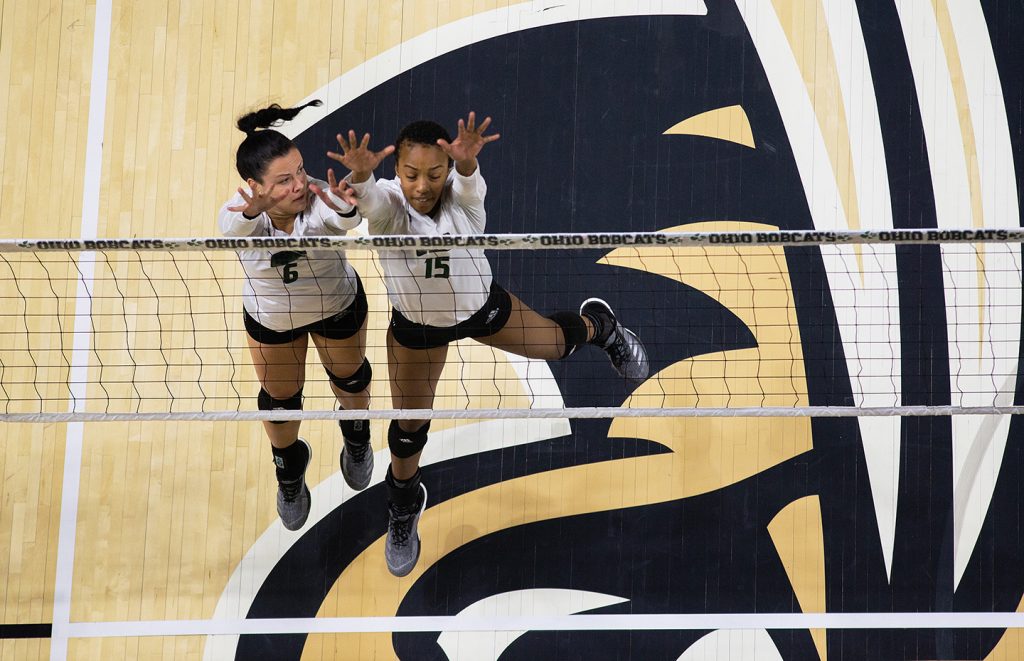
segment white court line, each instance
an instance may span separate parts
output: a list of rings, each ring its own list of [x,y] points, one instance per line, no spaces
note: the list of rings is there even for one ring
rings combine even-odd
[[[570,22],[613,17],[662,15],[703,16],[709,13],[704,0],[647,0],[643,2],[624,2],[617,0],[531,0],[472,15],[440,26],[410,39],[369,59],[320,88],[300,102],[305,103],[314,99],[326,100],[323,106],[310,108],[278,130],[292,139],[327,117],[331,113],[382,83],[421,64],[470,45],[495,37],[541,27]]]
[[[54,591],[54,598],[50,655],[52,661],[66,659],[69,634],[72,629],[70,622],[71,600],[80,480],[84,423],[76,422],[67,425]],[[97,234],[109,58],[112,0],[97,0],[94,17],[93,52],[88,125],[80,232],[81,239],[95,238]],[[74,414],[85,407],[91,334],[91,296],[89,290],[93,283],[96,256],[91,252],[83,252],[79,259],[80,277],[77,284],[73,349],[69,379],[70,396],[69,409]]]
[[[273,634],[334,633],[514,631],[650,630],[809,629],[993,629],[1024,628],[1024,613],[943,612],[939,613],[872,613],[621,614],[584,614],[560,616],[514,616],[510,617],[444,616],[242,619],[135,621],[76,623],[68,625],[68,633],[72,638]]]

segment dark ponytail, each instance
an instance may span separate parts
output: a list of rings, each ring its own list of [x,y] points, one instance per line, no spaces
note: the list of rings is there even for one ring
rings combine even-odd
[[[277,104],[246,114],[237,120],[237,128],[246,133],[246,137],[239,146],[236,155],[236,169],[243,179],[261,180],[269,163],[274,159],[285,155],[296,147],[291,140],[279,132],[270,128],[281,124],[292,119],[305,108],[311,106],[318,107],[322,105],[322,101],[314,100],[306,104],[292,108],[282,108]]]

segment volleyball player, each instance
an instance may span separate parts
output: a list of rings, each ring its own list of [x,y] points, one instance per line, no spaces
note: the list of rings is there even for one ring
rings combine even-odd
[[[497,348],[531,358],[559,361],[584,344],[595,344],[606,351],[619,374],[635,383],[646,378],[649,370],[645,349],[635,334],[619,324],[609,306],[597,297],[586,300],[578,313],[562,311],[543,317],[495,282],[483,249],[452,248],[443,250],[389,251],[380,254],[393,311],[387,337],[392,398],[395,408],[430,409],[450,342],[468,337]],[[377,152],[370,150],[368,133],[359,142],[354,131],[337,137],[342,152],[327,155],[352,170],[348,177],[360,214],[368,220],[370,233],[429,235],[483,233],[486,221],[485,204],[486,187],[476,157],[485,145],[499,138],[497,134],[485,135],[490,117],[477,125],[472,111],[466,120],[458,120],[458,134],[454,142],[445,129],[433,121],[415,121],[401,131],[394,145]],[[430,426],[427,420],[392,421],[387,435],[392,459],[385,479],[389,492],[389,523],[385,551],[389,571],[398,576],[408,575],[418,560],[420,545],[417,526],[428,496],[420,478],[419,460]],[[396,179],[375,181],[372,172],[391,152],[396,154]]]
[[[365,356],[367,301],[358,275],[340,251],[326,250],[251,249],[238,253],[246,278],[243,288],[243,319],[252,360],[261,386],[257,401],[259,410],[301,410],[308,339],[312,338],[341,409],[368,409],[371,367]],[[219,210],[219,227],[224,235],[251,237],[294,237],[344,234],[359,224],[353,192],[329,170],[327,182],[309,178],[304,168],[302,155],[291,140],[271,127],[293,118],[305,107],[321,103],[316,101],[296,108],[284,109],[276,105],[242,116],[236,124],[246,135],[236,153],[236,168],[247,184]],[[278,483],[277,510],[285,528],[297,531],[305,522],[310,509],[310,494],[303,475],[312,458],[309,444],[298,436],[300,421],[263,421],[274,459]],[[339,460],[345,480],[354,489],[363,489],[369,483],[373,462],[368,420],[341,420],[343,447]]]

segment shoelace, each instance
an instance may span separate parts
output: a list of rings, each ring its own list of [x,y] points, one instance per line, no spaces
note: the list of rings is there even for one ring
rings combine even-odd
[[[293,502],[297,499],[301,492],[302,480],[298,479],[293,481],[279,481],[279,486],[285,501],[288,502]]]
[[[395,507],[392,511],[392,516],[390,522],[391,537],[395,545],[404,546],[408,541],[410,533],[412,514],[399,514],[400,510]]]
[[[613,331],[611,344],[607,345],[606,349],[612,356],[615,361],[620,364],[625,362],[632,356],[626,339],[617,329]]]
[[[360,444],[352,443],[345,439],[345,446],[347,451],[355,462],[362,462],[365,458],[370,444],[368,443]]]

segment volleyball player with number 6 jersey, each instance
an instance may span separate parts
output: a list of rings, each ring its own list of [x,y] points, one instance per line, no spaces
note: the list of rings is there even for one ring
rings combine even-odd
[[[543,317],[495,282],[483,249],[453,248],[449,249],[383,252],[380,257],[393,310],[387,338],[393,406],[399,409],[431,409],[450,341],[471,337],[487,345],[530,358],[556,360],[567,357],[583,344],[596,344],[606,351],[619,374],[636,383],[648,375],[647,353],[636,335],[619,324],[607,303],[594,297],[584,302],[578,313],[562,311]],[[369,134],[358,140],[354,131],[336,136],[342,152],[327,155],[352,171],[347,178],[355,196],[360,215],[367,219],[372,234],[409,234],[433,236],[483,233],[486,226],[486,185],[476,158],[485,145],[499,138],[498,134],[484,135],[492,119],[488,118],[477,125],[474,112],[459,122],[455,141],[439,123],[419,120],[403,128],[394,144],[377,153],[369,149]],[[392,460],[385,479],[389,492],[389,522],[384,554],[389,570],[396,576],[408,575],[418,560],[420,545],[417,526],[428,496],[420,478],[419,458],[427,439],[429,420],[392,420],[387,434]],[[396,179],[375,181],[373,171],[390,153],[396,153]]]
[[[340,250],[252,249],[238,254],[247,278],[243,288],[243,319],[253,363],[262,387],[257,398],[259,410],[301,410],[308,339],[312,338],[339,404],[343,409],[368,409],[371,367],[365,357],[367,302],[359,277]],[[247,134],[236,154],[236,169],[248,185],[220,209],[219,227],[226,236],[290,237],[340,235],[360,224],[352,191],[329,170],[327,183],[307,177],[301,154],[292,141],[271,127],[290,119],[312,103],[286,110],[274,105],[239,118],[237,127]],[[311,459],[311,447],[298,436],[300,421],[290,421],[265,421],[264,426],[271,443],[278,482],[277,509],[284,527],[297,531],[306,521],[312,504],[304,476]],[[374,464],[367,420],[341,420],[343,447],[340,458],[342,473],[348,485],[357,490],[367,487]]]

